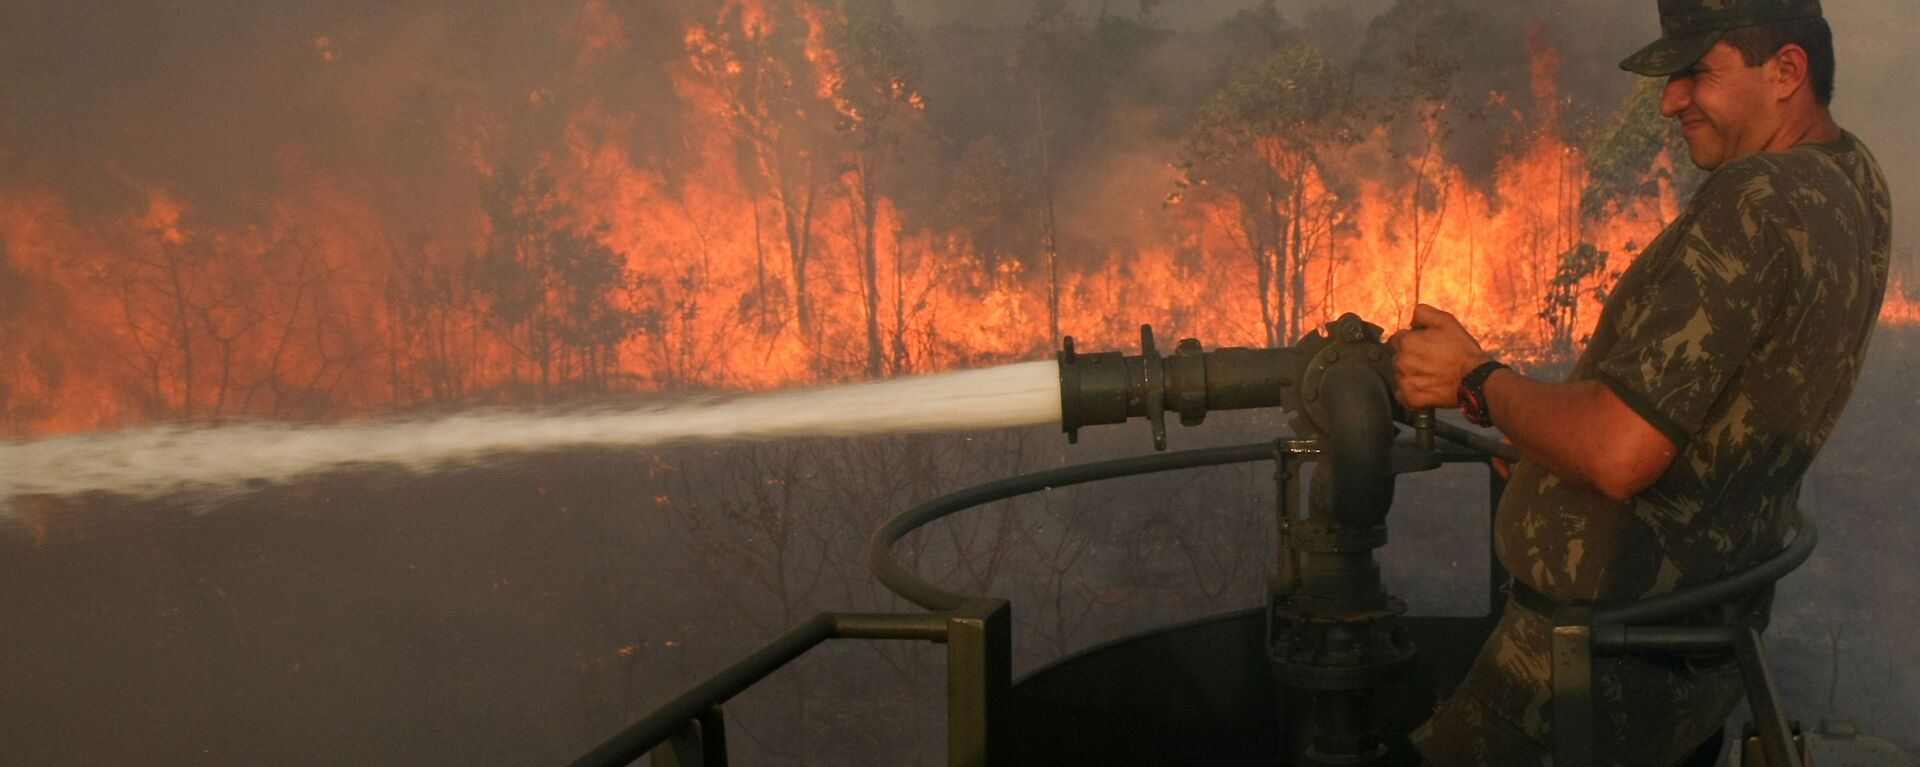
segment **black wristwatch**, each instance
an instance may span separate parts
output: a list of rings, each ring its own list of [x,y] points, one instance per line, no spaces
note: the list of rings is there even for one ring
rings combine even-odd
[[[1482,427],[1493,427],[1493,421],[1485,399],[1484,384],[1494,371],[1511,368],[1503,363],[1490,360],[1477,367],[1466,375],[1458,385],[1458,396],[1460,409],[1469,422]]]

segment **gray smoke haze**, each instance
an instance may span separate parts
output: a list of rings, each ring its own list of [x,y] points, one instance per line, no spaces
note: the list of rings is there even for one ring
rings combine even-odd
[[[1528,23],[1538,22],[1545,40],[1560,53],[1560,79],[1571,110],[1592,117],[1609,115],[1636,79],[1616,66],[1620,59],[1660,35],[1655,4],[1650,0],[1596,0],[1588,2],[1555,2],[1551,0],[1459,0],[1455,2],[1280,0],[1274,3],[1284,17],[1330,51],[1355,50],[1370,21],[1393,10],[1451,8],[1483,22],[1464,36],[1432,39],[1428,42],[1464,54],[1462,78],[1480,87],[1525,92],[1527,61],[1524,46]],[[1920,117],[1920,101],[1911,97],[1913,79],[1920,76],[1920,49],[1911,43],[1920,37],[1920,4],[1911,0],[1833,0],[1823,8],[1834,30],[1838,58],[1834,114],[1842,126],[1860,137],[1875,151],[1894,190],[1897,255],[1909,270],[1920,270],[1920,198],[1905,193],[1920,172],[1920,147],[1906,138]],[[929,0],[903,0],[898,6],[917,24],[1019,25],[1032,10],[1030,0],[997,0],[960,4]],[[1158,3],[1154,12],[1172,28],[1205,32],[1255,3],[1230,0],[1190,0]],[[1086,13],[1131,13],[1136,3],[1101,0],[1065,4]],[[1173,152],[1174,136],[1140,137],[1132,147]],[[1133,202],[1144,205],[1156,190],[1143,183]],[[1204,60],[1208,50],[1198,46],[1183,55]],[[1101,166],[1102,176],[1114,166]]]
[[[143,186],[164,186],[219,222],[258,220],[265,205],[289,186],[321,178],[337,181],[395,217],[396,229],[433,231],[464,224],[475,205],[476,155],[506,164],[528,164],[538,151],[558,145],[569,103],[616,97],[647,126],[669,126],[676,103],[658,61],[680,55],[680,15],[672,3],[633,4],[617,15],[628,45],[612,61],[580,61],[581,40],[593,32],[574,5],[489,1],[471,3],[361,2],[212,4],[71,3],[30,0],[0,8],[0,189],[41,184],[60,191],[82,211],[110,211],[141,204]],[[673,142],[665,131],[634,136],[642,152]]]
[[[143,3],[24,0],[0,9],[0,188],[51,184],[84,209],[114,210],[137,204],[141,185],[164,185],[211,215],[246,220],[284,187],[320,173],[341,180],[395,215],[403,229],[456,230],[473,207],[476,152],[507,164],[528,164],[539,150],[557,145],[569,109],[597,98],[638,116],[631,141],[641,156],[666,156],[679,144],[672,117],[678,106],[662,63],[680,58],[683,24],[710,12],[715,3],[682,0],[608,4],[602,13],[583,13],[579,5],[487,0],[473,3],[357,2],[150,5]],[[1540,0],[1461,0],[1452,3],[1291,1],[1276,3],[1284,18],[1337,49],[1354,43],[1376,12],[1436,7],[1457,9],[1480,22],[1468,38],[1431,41],[1467,53],[1463,78],[1525,92],[1525,36],[1532,21],[1560,54],[1562,82],[1575,110],[1608,115],[1633,81],[1614,63],[1658,32],[1653,3],[1625,0],[1571,3]],[[1908,0],[1827,3],[1840,50],[1835,114],[1876,150],[1894,186],[1898,243],[1915,243],[1920,220],[1904,182],[1920,173],[1920,149],[1904,138],[1920,115],[1910,82],[1920,71],[1920,7]],[[909,0],[898,5],[926,43],[943,24],[1017,28],[1032,12],[1029,0],[964,3]],[[1156,4],[1153,13],[1173,29],[1203,31],[1257,2],[1206,0]],[[1135,137],[1113,136],[1118,152],[1175,146],[1168,127],[1140,124]],[[581,55],[581,41],[617,23],[621,44],[596,55]],[[1135,3],[1093,0],[1065,5],[1084,13],[1134,13]],[[1112,170],[1094,161],[1090,173]]]

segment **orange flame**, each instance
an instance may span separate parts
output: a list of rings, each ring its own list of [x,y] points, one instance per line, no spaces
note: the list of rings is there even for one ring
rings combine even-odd
[[[846,20],[834,9],[794,0],[735,0],[681,36],[686,56],[670,71],[686,144],[669,165],[625,142],[641,116],[602,101],[572,106],[562,142],[543,153],[512,222],[498,209],[470,210],[467,230],[416,236],[369,200],[292,153],[281,158],[298,189],[251,223],[212,219],[165,185],[145,189],[144,205],[119,221],[79,215],[53,193],[0,193],[0,294],[32,297],[0,308],[10,323],[37,331],[0,337],[0,427],[16,435],[82,430],[164,419],[331,416],[411,404],[512,400],[553,382],[576,388],[760,388],[1031,359],[1051,352],[1050,316],[1088,348],[1131,348],[1143,321],[1217,345],[1262,345],[1268,340],[1248,249],[1223,224],[1241,216],[1231,200],[1190,200],[1165,210],[1113,210],[1111,228],[1134,234],[1126,244],[1061,261],[1059,271],[986,253],[964,234],[911,225],[871,179],[897,170],[846,136],[851,124],[923,120],[924,102],[912,81],[892,75],[857,93],[829,32]],[[1492,189],[1476,184],[1431,141],[1426,152],[1388,158],[1395,171],[1337,190],[1306,173],[1314,214],[1298,288],[1307,325],[1351,311],[1382,325],[1402,325],[1417,301],[1449,308],[1501,354],[1524,359],[1559,355],[1592,329],[1609,278],[1679,210],[1670,185],[1589,221],[1577,208],[1587,181],[1582,150],[1562,141],[1556,53],[1533,42],[1533,114],[1513,114],[1522,136],[1499,163]],[[554,258],[580,258],[592,245],[614,254],[622,273],[595,289],[626,323],[612,342],[561,320],[579,291],[545,277],[521,296],[485,287],[515,265],[486,255],[547,247]],[[513,185],[489,116],[477,112],[448,140],[481,185]],[[603,0],[587,0],[570,30],[580,71],[625,41],[618,17]],[[1557,315],[1540,313],[1564,258],[1589,243],[1606,265],[1574,276]],[[1920,298],[1897,282],[1880,314],[1883,324],[1920,324]],[[798,60],[777,58],[764,43],[780,29],[802,41]],[[1444,117],[1436,104],[1414,104],[1424,131],[1438,132]],[[543,109],[563,106],[544,86],[527,98]],[[314,49],[333,62],[338,41],[320,36]],[[536,312],[519,321],[515,301],[531,302]]]

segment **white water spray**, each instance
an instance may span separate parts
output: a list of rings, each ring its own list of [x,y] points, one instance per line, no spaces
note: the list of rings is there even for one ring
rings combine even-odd
[[[323,425],[256,423],[219,427],[159,427],[108,433],[66,435],[25,442],[0,443],[0,501],[21,494],[70,495],[94,490],[146,498],[184,490],[215,493],[241,489],[254,482],[279,483],[342,466],[374,464],[424,471],[452,468],[500,455],[581,446],[653,446],[689,442],[969,430],[1055,423],[1061,418],[1057,364],[1045,361],[870,383],[628,408],[602,408],[566,412],[488,411],[432,418]]]

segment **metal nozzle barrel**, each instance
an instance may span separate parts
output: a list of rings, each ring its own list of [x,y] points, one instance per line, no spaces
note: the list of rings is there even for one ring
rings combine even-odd
[[[1076,353],[1072,337],[1065,338],[1059,357],[1062,427],[1070,442],[1077,441],[1077,430],[1083,426],[1123,423],[1131,417],[1146,417],[1152,424],[1156,449],[1165,449],[1165,412],[1177,412],[1183,425],[1198,425],[1210,411],[1281,406],[1284,389],[1293,385],[1293,376],[1300,367],[1300,354],[1292,348],[1260,349],[1233,347],[1204,351],[1197,339],[1183,339],[1170,356],[1162,356],[1154,346],[1151,325],[1141,326],[1142,354],[1129,356],[1118,352]]]

